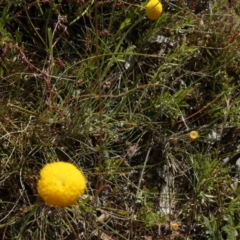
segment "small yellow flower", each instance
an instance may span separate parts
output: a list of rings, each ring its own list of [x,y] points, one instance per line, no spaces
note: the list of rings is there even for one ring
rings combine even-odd
[[[74,204],[84,192],[86,188],[86,180],[83,174],[77,167],[70,163],[59,161],[61,162],[56,162],[50,163],[45,165],[40,172],[40,178],[37,184],[37,190],[40,197],[49,205],[60,207],[65,207]]]
[[[174,232],[175,231],[179,230],[179,226],[180,227],[178,223],[171,223],[171,228]]]
[[[196,140],[199,136],[198,132],[196,131],[191,131],[189,134],[189,139],[192,141]]]
[[[163,10],[162,5],[159,1],[160,0],[151,0],[147,3],[146,8],[146,13],[149,19],[154,20],[156,20],[161,14]]]

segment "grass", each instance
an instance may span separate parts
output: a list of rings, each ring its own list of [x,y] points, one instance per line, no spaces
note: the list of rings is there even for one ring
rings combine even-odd
[[[236,1],[190,1],[163,1],[164,12],[156,22],[147,19],[144,11],[145,1],[53,1],[11,0],[0,3],[0,44],[1,48],[0,85],[1,96],[0,119],[1,160],[0,189],[0,236],[4,239],[103,239],[239,239],[239,202],[238,169],[240,128],[239,120],[240,32],[240,4]],[[40,170],[44,164],[59,160],[72,162],[83,170],[88,180],[88,190],[76,205],[63,209],[48,206],[37,196],[36,185]],[[199,138],[190,142],[189,133],[193,130],[199,132]]]

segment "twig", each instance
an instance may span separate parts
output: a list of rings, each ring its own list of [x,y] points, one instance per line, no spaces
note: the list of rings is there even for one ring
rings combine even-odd
[[[139,180],[137,188],[136,196],[138,197],[139,195],[141,183],[144,173],[146,166],[147,163],[149,159],[149,155],[152,147],[151,146],[148,150],[147,154],[146,155],[146,156],[142,169]]]

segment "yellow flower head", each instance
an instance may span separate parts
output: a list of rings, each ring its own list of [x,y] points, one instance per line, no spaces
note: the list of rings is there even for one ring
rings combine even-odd
[[[180,227],[178,223],[171,223],[171,228],[174,232],[175,231],[179,230]]]
[[[74,204],[84,192],[86,188],[86,180],[83,174],[77,167],[70,163],[59,161],[61,162],[56,162],[50,163],[45,165],[40,172],[40,178],[37,184],[37,190],[40,197],[49,205],[60,207],[65,207]]]
[[[149,19],[154,20],[156,20],[161,14],[163,10],[162,5],[159,1],[160,0],[151,0],[147,3],[146,8],[146,13]]]
[[[191,131],[189,134],[189,139],[192,141],[196,140],[199,136],[198,132],[196,131]]]

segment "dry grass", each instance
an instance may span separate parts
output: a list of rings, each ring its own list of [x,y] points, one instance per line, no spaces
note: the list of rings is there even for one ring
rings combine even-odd
[[[4,1],[0,5],[0,43],[1,47],[0,86],[1,95],[0,120],[1,159],[0,190],[0,234],[3,240],[11,239],[68,239],[149,239],[239,239],[239,202],[238,169],[240,130],[239,98],[240,24],[240,4],[236,1],[191,1],[163,1],[164,13],[156,22],[146,19],[144,11],[145,2],[133,1],[33,1],[22,0],[18,1]],[[39,171],[44,164],[58,159],[74,163],[83,170],[88,180],[88,189],[82,199],[74,206],[64,209],[46,206],[37,195],[36,186]],[[190,142],[189,132],[193,130],[199,132],[199,138]]]

